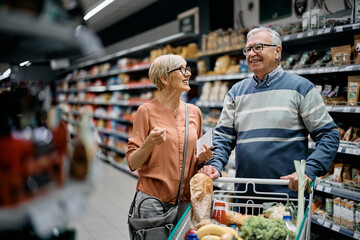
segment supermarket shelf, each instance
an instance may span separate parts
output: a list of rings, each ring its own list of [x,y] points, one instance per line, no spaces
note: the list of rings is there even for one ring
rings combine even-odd
[[[242,50],[246,45],[246,43],[245,43],[234,46],[223,48],[216,49],[205,51],[203,51],[198,53],[198,57],[201,57],[215,55],[223,54],[231,52],[238,52],[242,51]]]
[[[126,164],[122,164],[114,161],[108,157],[103,155],[102,155],[100,156],[99,157],[99,158],[115,167],[116,168],[125,172],[129,174],[134,177],[138,178],[138,176],[137,171],[132,172]]]
[[[202,101],[200,100],[195,103],[198,107],[205,107],[218,108],[222,108],[223,106],[223,102],[213,101]]]
[[[197,34],[193,34],[185,33],[181,32],[152,42],[147,43],[131,48],[107,55],[103,57],[96,59],[85,61],[74,65],[73,69],[79,68],[83,68],[87,66],[94,65],[100,63],[127,56],[127,55],[136,54],[144,51],[148,51],[155,48],[160,47],[164,45],[169,43],[176,44],[177,42],[190,41],[197,41],[198,37],[198,35]]]
[[[63,101],[63,102],[71,104],[75,104],[84,105],[88,104],[95,105],[111,105],[128,106],[133,106],[137,107],[146,102],[148,100],[141,100],[143,101],[137,100],[132,101],[126,100],[119,101],[113,102],[93,101],[83,101],[73,100],[69,100],[67,101]]]
[[[352,113],[360,113],[360,106],[344,106],[346,105],[342,106],[336,105],[330,106],[332,105],[327,105],[326,107],[329,112],[335,112]]]
[[[108,130],[100,128],[96,128],[96,130],[100,133],[106,134],[108,135],[112,135],[117,137],[122,138],[126,140],[128,140],[129,136],[127,133],[120,133],[113,130]]]
[[[325,38],[329,36],[328,35],[336,33],[339,34],[346,32],[355,31],[359,29],[360,27],[360,23],[355,23],[357,24],[349,24],[341,26],[323,28],[319,29],[311,30],[304,32],[296,33],[288,35],[282,36],[281,38],[283,43],[291,42],[302,41],[306,39],[316,39],[320,38],[327,39]]]
[[[98,115],[94,114],[93,117],[93,118],[98,119],[102,119],[107,120],[114,121],[122,123],[131,125],[132,124],[134,123],[131,121],[126,120],[122,118],[109,117],[109,116]]]
[[[359,147],[349,146],[341,146],[343,144],[340,144],[340,146],[341,147],[339,147],[337,152],[340,153],[352,155],[360,156],[360,149]],[[308,145],[310,149],[315,149],[315,144],[316,146],[315,142],[309,142],[309,145]]]
[[[220,75],[202,76],[198,76],[195,78],[195,82],[196,81],[202,82],[207,81],[226,80],[239,80],[247,78],[252,76],[254,74],[252,73],[238,73],[236,74],[230,74]]]
[[[126,152],[120,150],[115,147],[100,143],[98,143],[99,147],[101,147],[112,151],[117,153],[118,154],[122,156],[125,156],[126,154]]]
[[[360,71],[360,64],[354,64],[350,65],[334,66],[316,67],[312,67],[297,69],[286,70],[286,72],[288,72],[300,75],[326,74],[344,72],[355,72]],[[253,73],[240,73],[236,74],[215,75],[207,76],[197,76],[194,80],[201,82],[209,81],[226,80],[239,80],[251,77],[253,76]]]
[[[333,231],[340,233],[349,237],[351,237],[355,239],[360,239],[360,233],[355,231],[352,231],[344,227],[340,226],[336,224],[335,225],[333,221],[322,219],[324,218],[314,215],[312,215],[311,218],[312,223],[314,223],[324,227],[332,230]]]
[[[128,84],[123,84],[107,86],[94,86],[83,89],[78,89],[80,90],[75,89],[71,89],[66,91],[64,90],[56,90],[60,93],[68,93],[87,92],[100,92],[115,91],[139,89],[156,89],[155,85],[154,85],[151,83],[132,83]]]
[[[360,201],[360,192],[357,192],[342,188],[334,187],[324,183],[318,183],[316,180],[315,183],[314,189],[317,191],[323,192],[339,196],[346,198],[352,199],[356,201]]]

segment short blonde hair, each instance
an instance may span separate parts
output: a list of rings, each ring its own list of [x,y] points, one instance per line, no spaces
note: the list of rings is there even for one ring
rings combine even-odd
[[[166,54],[168,55],[162,55],[156,58],[151,65],[149,71],[149,77],[152,83],[161,91],[163,88],[163,84],[160,79],[160,78],[164,76],[168,76],[168,71],[177,68],[184,62],[186,63],[185,59],[182,57],[178,55],[170,54]]]

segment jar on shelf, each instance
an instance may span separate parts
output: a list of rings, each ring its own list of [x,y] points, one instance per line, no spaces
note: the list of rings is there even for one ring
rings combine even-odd
[[[212,215],[212,219],[213,219],[220,223],[221,224],[227,224],[226,209],[226,202],[222,201],[215,201],[214,204]]]

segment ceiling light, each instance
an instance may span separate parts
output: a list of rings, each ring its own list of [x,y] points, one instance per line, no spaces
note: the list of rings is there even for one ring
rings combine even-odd
[[[30,61],[25,61],[19,64],[21,66],[26,66],[24,65],[28,66],[31,65]]]
[[[85,15],[83,19],[86,21],[89,19],[104,8],[108,5],[114,1],[115,0],[105,0],[98,5],[92,9]]]

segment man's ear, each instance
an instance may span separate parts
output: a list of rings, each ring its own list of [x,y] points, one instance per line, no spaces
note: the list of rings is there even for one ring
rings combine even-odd
[[[278,45],[275,50],[276,50],[277,59],[279,59],[281,55],[281,53],[282,47]]]

